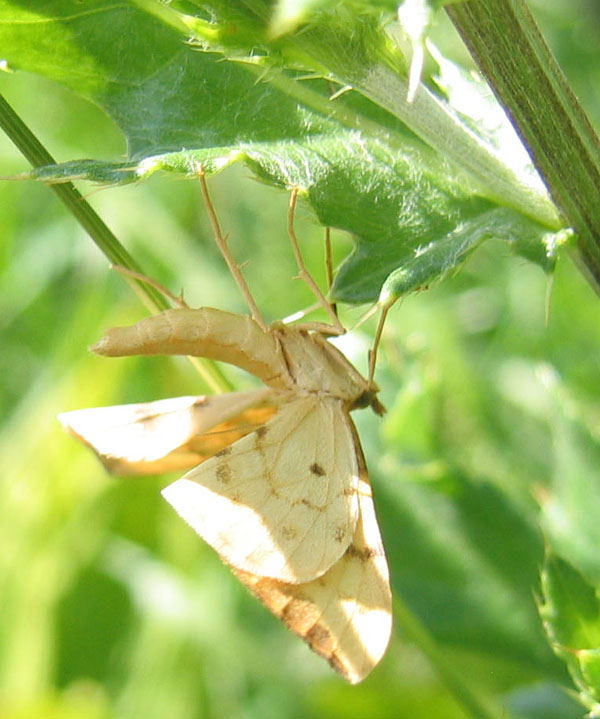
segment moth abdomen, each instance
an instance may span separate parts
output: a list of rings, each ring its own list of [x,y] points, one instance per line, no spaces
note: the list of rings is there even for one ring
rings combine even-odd
[[[249,316],[239,315],[208,307],[195,309],[172,309],[141,320],[132,326],[118,327],[107,330],[99,342],[90,349],[97,354],[114,357],[136,355],[186,355],[209,358],[238,366],[268,383],[272,387],[285,386],[287,372],[278,341],[271,333],[266,332]]]

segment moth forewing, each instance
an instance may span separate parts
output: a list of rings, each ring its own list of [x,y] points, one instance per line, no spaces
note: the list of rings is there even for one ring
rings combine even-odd
[[[275,412],[273,391],[266,387],[244,392],[238,392],[217,396],[188,396],[135,404],[77,410],[60,414],[58,419],[69,432],[94,450],[109,471],[122,475],[154,474],[184,469],[194,466],[266,421]]]
[[[359,468],[351,425],[341,399],[307,395],[287,403],[268,423],[217,454],[163,490],[163,495],[183,518],[233,567],[256,575],[293,583],[308,582],[322,575],[345,553],[354,533],[358,515],[357,489]]]

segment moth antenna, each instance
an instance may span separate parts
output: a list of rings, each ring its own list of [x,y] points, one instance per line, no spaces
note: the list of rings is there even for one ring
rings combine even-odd
[[[316,302],[310,306],[303,309],[295,312],[282,319],[283,324],[289,324],[297,321],[303,319],[307,315],[315,311],[321,307],[320,303]]]
[[[145,283],[155,289],[164,296],[170,300],[177,306],[184,309],[189,309],[189,307],[183,298],[183,292],[181,292],[179,296],[175,296],[169,289],[157,281],[141,273],[117,264],[111,264],[110,268],[124,275]]]
[[[197,171],[203,196],[213,231],[213,235],[217,245],[232,275],[247,303],[251,313],[252,317],[263,330],[267,331],[268,327],[254,299],[239,266],[235,260],[227,244],[227,239],[222,233],[215,209],[209,193],[204,170],[201,166],[197,166]]]
[[[294,188],[291,194],[288,215],[288,232],[294,253],[299,272],[299,276],[309,287],[315,296],[321,307],[323,307],[331,319],[332,326],[328,332],[335,334],[344,334],[345,330],[331,304],[323,294],[313,278],[308,271],[305,265],[294,229],[294,219],[298,193],[298,188]]]

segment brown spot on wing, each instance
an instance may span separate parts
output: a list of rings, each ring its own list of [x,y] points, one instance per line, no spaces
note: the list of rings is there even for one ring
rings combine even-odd
[[[268,432],[268,426],[264,425],[257,428],[254,433],[254,443],[256,451],[262,455],[264,455],[265,451],[264,439]]]
[[[346,552],[346,556],[356,558],[362,562],[366,562],[377,556],[384,556],[384,551],[382,546],[366,547],[362,549],[357,548],[354,544],[350,544]]]
[[[333,652],[327,657],[325,657],[329,663],[331,667],[345,679],[350,683],[354,683],[345,665],[335,652]]]
[[[313,650],[322,651],[320,652],[326,651],[324,646],[333,644],[330,632],[321,623],[316,623],[306,634],[305,638],[309,645]]]
[[[225,447],[215,454],[216,457],[222,457],[230,455],[232,451],[231,446],[226,446],[228,447]]]
[[[333,536],[335,541],[338,542],[342,542],[344,539],[346,535],[346,527],[344,526],[340,526],[336,528],[335,529],[334,534]]]
[[[322,511],[323,507],[317,505],[308,498],[304,497],[300,500],[299,504],[300,503],[306,506],[312,510],[318,511]],[[299,503],[294,501],[293,506],[294,506]]]
[[[288,526],[282,526],[281,533],[284,539],[289,540],[294,538],[297,536],[298,532],[296,527]]]
[[[216,470],[216,476],[217,480],[223,484],[228,484],[231,480],[231,471],[230,467],[226,464],[222,463],[217,465]]]
[[[310,620],[313,613],[313,607],[310,601],[302,599],[298,597],[292,597],[281,610],[280,617],[288,627],[301,636],[304,637],[309,629],[306,625],[307,620]],[[313,622],[309,623],[311,627]]]
[[[322,467],[322,466],[315,462],[310,467],[310,471],[314,474],[318,476],[323,476],[325,475],[325,471]]]

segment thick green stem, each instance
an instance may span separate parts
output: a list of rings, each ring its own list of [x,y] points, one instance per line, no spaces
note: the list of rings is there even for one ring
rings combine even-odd
[[[600,144],[585,114],[544,41],[532,16],[523,0],[469,0],[447,6],[447,11],[483,74],[507,112],[527,148],[555,203],[576,234],[575,246],[577,259],[594,289],[600,293]]]
[[[140,267],[88,203],[70,182],[48,185],[83,227],[94,242],[111,263],[142,274]],[[0,95],[0,126],[30,163],[34,167],[56,164],[54,159],[9,105],[2,95]],[[151,312],[161,311],[170,307],[164,296],[152,286],[140,280],[127,278]],[[217,367],[210,361],[200,362],[196,360],[194,364],[207,384],[215,391],[221,391],[231,389],[230,385]]]

